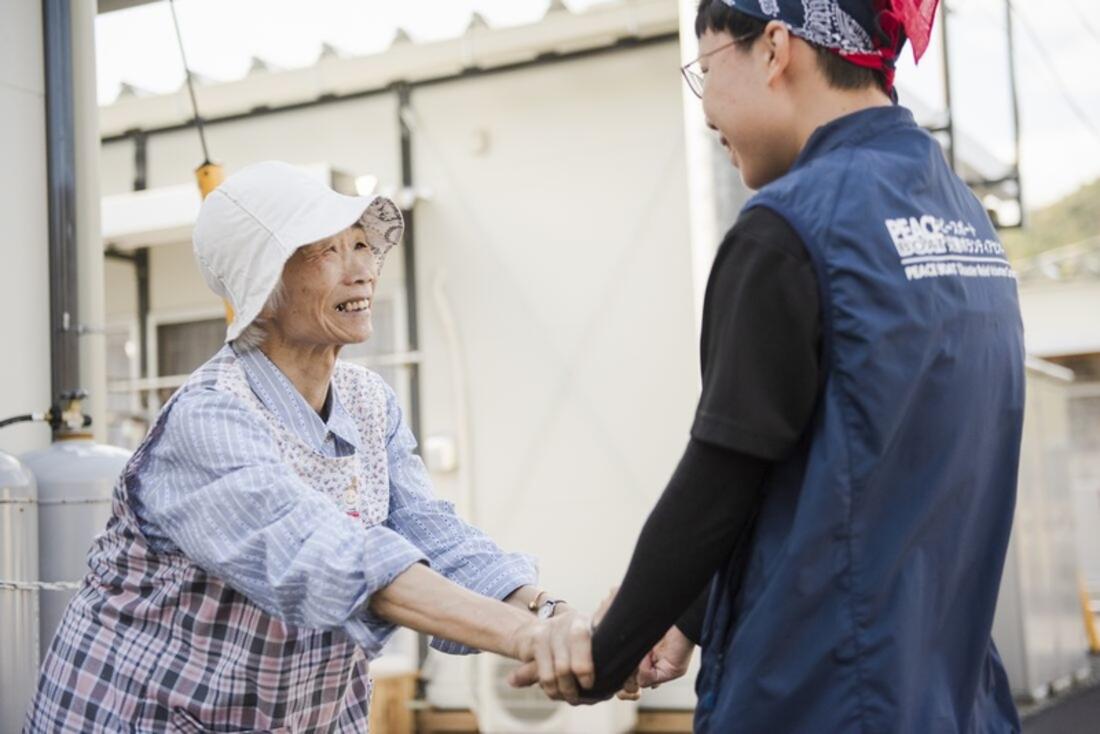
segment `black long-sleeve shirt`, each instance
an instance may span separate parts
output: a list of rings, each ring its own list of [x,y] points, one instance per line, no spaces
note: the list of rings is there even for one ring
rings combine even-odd
[[[729,559],[736,544],[751,531],[751,523],[761,500],[763,483],[770,466],[793,450],[809,422],[819,390],[820,307],[814,270],[799,236],[781,216],[767,209],[757,208],[745,211],[723,241],[716,257],[706,291],[701,341],[703,388],[687,447],[667,487],[645,523],[618,594],[595,633],[592,650],[598,680],[588,695],[599,699],[613,694],[674,623],[696,643],[701,631],[709,581]]]

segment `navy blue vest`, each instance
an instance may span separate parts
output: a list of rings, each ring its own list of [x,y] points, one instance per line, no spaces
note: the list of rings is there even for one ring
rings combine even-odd
[[[844,117],[816,130],[790,172],[760,191],[745,207],[768,207],[784,217],[802,237],[818,276],[823,331],[821,392],[814,417],[800,448],[771,472],[752,536],[716,580],[704,636],[695,730],[706,733],[1000,733],[1020,730],[1006,678],[991,638],[991,627],[1013,513],[1024,400],[1024,350],[1015,279],[983,206],[949,168],[938,145],[902,107],[881,107]]]

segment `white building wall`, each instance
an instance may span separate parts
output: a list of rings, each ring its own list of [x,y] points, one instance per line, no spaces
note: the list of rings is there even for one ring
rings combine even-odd
[[[416,185],[433,191],[433,198],[416,209],[416,236],[425,438],[456,435],[463,427],[470,429],[469,514],[504,546],[539,558],[542,584],[583,609],[593,609],[623,575],[640,528],[685,446],[699,385],[683,124],[679,102],[678,45],[667,44],[418,89],[411,97]],[[464,360],[466,416],[459,415],[453,376],[454,350],[431,294],[442,277]],[[691,706],[693,678],[661,690],[662,706]],[[467,495],[458,473],[434,476],[439,494],[460,501]],[[564,722],[564,730],[612,730],[609,722]],[[460,706],[433,688],[428,697]]]
[[[198,269],[191,244],[186,242],[155,247],[150,251],[150,311],[155,317],[190,312],[212,312],[215,316],[225,311],[222,301],[207,287]]]
[[[107,196],[125,193],[133,190],[134,180],[134,155],[132,143],[127,142],[119,142],[100,146],[100,188],[102,196]],[[191,167],[197,168],[197,164]]]
[[[105,319],[108,324],[123,322],[127,323],[137,315],[137,292],[133,266],[126,262],[108,259],[104,265],[105,293]]]
[[[592,608],[622,576],[640,525],[667,480],[686,441],[698,383],[681,113],[677,45],[670,44],[416,90],[413,95],[416,183],[433,191],[435,198],[417,210],[417,250],[422,333],[424,434],[453,434],[457,425],[446,341],[429,295],[434,278],[441,273],[466,354],[476,519],[504,545],[540,556],[543,583],[583,608]],[[457,496],[446,477],[439,477],[440,490]]]
[[[0,144],[0,157],[7,173],[0,182],[0,221],[4,222],[3,266],[0,270],[0,300],[6,356],[0,363],[0,418],[46,409],[50,402],[47,167],[43,40],[41,3],[31,2],[0,3],[0,112],[4,121]],[[0,431],[0,450],[15,454],[46,445],[50,438],[49,428],[42,423],[11,426]]]
[[[1057,357],[1100,352],[1100,280],[1082,280],[1074,282],[1042,281],[1021,285],[1020,300],[1028,352],[1039,357]]]
[[[1058,688],[1088,668],[1086,640],[1078,594],[1079,565],[1074,546],[1077,517],[1074,510],[1074,494],[1069,477],[1072,440],[1068,419],[1069,371],[1038,364],[1029,368],[1015,515],[992,632],[1015,695],[1043,699],[1052,683]]]

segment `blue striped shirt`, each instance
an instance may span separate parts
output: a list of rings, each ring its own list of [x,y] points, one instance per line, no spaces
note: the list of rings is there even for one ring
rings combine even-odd
[[[292,624],[317,628],[343,628],[370,656],[378,653],[394,627],[367,611],[368,598],[413,564],[424,561],[450,580],[485,596],[502,599],[521,586],[535,583],[537,574],[532,558],[503,552],[487,535],[458,518],[451,503],[437,499],[393,390],[387,387],[387,455],[390,483],[389,517],[384,524],[366,528],[300,479],[283,460],[271,430],[238,396],[202,383],[179,396],[137,470],[137,485],[131,489],[135,514],[153,550],[181,553],[207,572],[220,577],[266,611]],[[327,421],[309,406],[287,377],[259,349],[238,355],[250,386],[260,401],[294,433],[325,456],[352,456],[359,448],[359,432],[354,420],[341,403],[335,385],[329,390]],[[472,651],[448,640],[433,640],[433,646],[445,652],[463,653]],[[213,359],[234,359],[233,348],[226,346]]]

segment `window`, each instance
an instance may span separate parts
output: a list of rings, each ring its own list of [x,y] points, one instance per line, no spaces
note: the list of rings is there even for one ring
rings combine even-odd
[[[219,350],[224,342],[226,330],[225,318],[211,318],[200,320],[158,324],[156,330],[157,360],[157,376],[163,378],[186,377],[205,362]],[[158,392],[158,398],[162,406],[179,385],[162,387]]]
[[[139,392],[132,385],[139,377],[139,350],[136,324],[117,324],[107,327],[105,334],[106,344],[106,376],[108,387],[106,402],[106,439],[109,444],[130,449],[136,448],[147,430],[147,417],[143,409]]]

